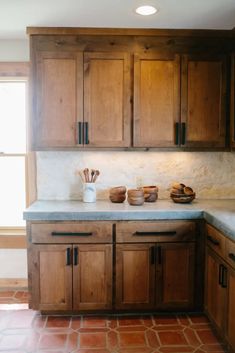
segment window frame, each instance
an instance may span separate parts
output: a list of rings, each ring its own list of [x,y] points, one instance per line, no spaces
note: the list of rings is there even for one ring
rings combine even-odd
[[[28,157],[28,141],[27,134],[28,130],[29,102],[29,62],[0,62],[0,81],[4,81],[8,82],[15,81],[22,81],[26,82],[26,153],[0,153],[0,158],[11,157],[24,157],[25,163],[25,198],[26,206],[28,206],[30,198],[29,195],[29,179],[28,170],[29,166]],[[25,244],[26,226],[19,226],[19,227],[8,225],[10,226],[0,226],[0,248],[9,248],[9,243],[11,248],[14,246],[11,241],[9,242],[9,238],[15,237],[15,241],[17,239],[15,246],[15,248],[22,248],[22,244]]]

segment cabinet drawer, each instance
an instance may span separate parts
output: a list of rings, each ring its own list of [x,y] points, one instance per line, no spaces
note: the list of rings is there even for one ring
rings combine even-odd
[[[112,241],[112,223],[102,222],[98,222],[90,221],[88,222],[69,222],[47,223],[31,223],[30,227],[30,231],[32,243],[71,243],[111,243]]]
[[[213,249],[216,253],[222,257],[226,256],[225,255],[225,240],[226,240],[223,234],[221,233],[216,229],[210,225],[207,224],[206,241],[208,246]]]
[[[117,223],[116,228],[116,240],[118,243],[129,242],[127,243],[160,242],[164,242],[187,241],[194,241],[196,234],[196,225],[194,222],[174,221],[161,221],[157,222],[121,222]]]
[[[226,253],[226,260],[235,270],[235,242],[230,241],[232,240],[226,239],[225,251]]]

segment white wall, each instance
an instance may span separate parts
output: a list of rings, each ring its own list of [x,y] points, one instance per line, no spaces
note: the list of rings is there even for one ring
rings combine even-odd
[[[29,41],[27,40],[0,40],[0,61],[5,62],[29,61]]]
[[[27,278],[27,257],[26,250],[22,249],[0,249],[0,278]],[[0,62],[6,62],[29,61],[29,44],[28,40],[0,40]]]

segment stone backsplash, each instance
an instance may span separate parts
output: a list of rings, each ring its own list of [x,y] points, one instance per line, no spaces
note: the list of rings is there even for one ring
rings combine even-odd
[[[170,186],[173,181],[178,181],[190,186],[195,190],[198,198],[205,199],[235,199],[235,153],[225,152],[141,152],[86,151],[73,152],[37,152],[37,179],[38,199],[43,200],[80,200],[82,197],[82,183],[77,171],[86,168],[100,169],[101,174],[96,183],[98,199],[107,199],[109,187],[124,185],[128,188],[132,188],[143,185],[157,185],[159,188],[159,199],[168,199]]]

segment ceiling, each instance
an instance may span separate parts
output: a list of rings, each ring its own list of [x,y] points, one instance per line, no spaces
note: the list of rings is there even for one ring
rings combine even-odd
[[[166,28],[232,29],[235,25],[235,0],[98,0],[0,0],[0,39],[26,39],[26,26],[87,27],[100,27]],[[137,15],[134,11],[137,5],[148,4],[156,6],[159,11],[157,14],[148,17]]]

